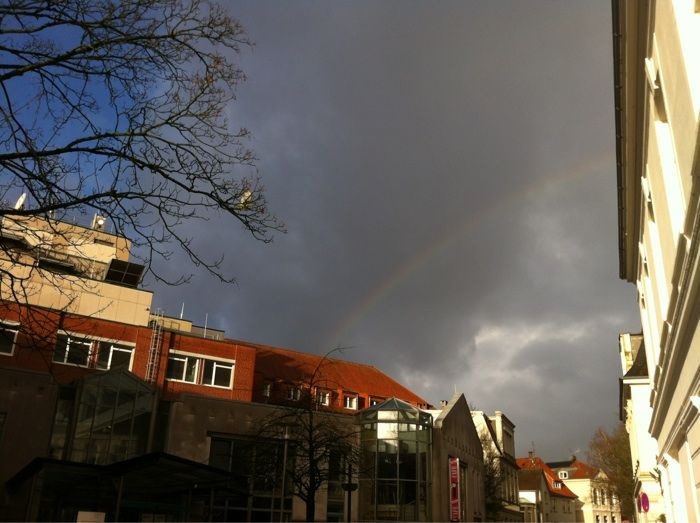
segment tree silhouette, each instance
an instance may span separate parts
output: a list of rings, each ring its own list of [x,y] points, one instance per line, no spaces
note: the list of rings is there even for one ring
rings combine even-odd
[[[155,278],[175,285],[188,279],[186,271],[167,277],[155,269],[153,259],[170,259],[173,246],[184,253],[194,265],[202,267],[223,281],[234,281],[220,270],[220,259],[195,250],[182,224],[220,213],[238,220],[253,237],[266,242],[283,226],[268,210],[254,163],[255,155],[247,146],[248,130],[231,126],[226,116],[244,74],[231,59],[250,42],[239,22],[217,5],[197,0],[50,1],[10,0],[0,5],[0,182],[2,255],[14,265],[35,263],[13,254],[19,236],[40,221],[46,233],[23,245],[36,261],[65,232],[60,223],[85,215],[97,214],[114,233],[130,238],[138,258]],[[0,268],[4,280],[23,277],[3,264]]]

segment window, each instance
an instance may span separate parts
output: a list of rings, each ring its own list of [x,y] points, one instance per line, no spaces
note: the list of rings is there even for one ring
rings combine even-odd
[[[600,523],[600,515],[596,515],[595,518],[596,523]]]
[[[132,363],[132,359],[134,348],[129,346],[121,345],[103,341],[98,343],[99,347],[97,356],[96,367],[104,370],[121,367],[131,370]]]
[[[299,401],[301,396],[301,389],[298,387],[290,387],[287,392],[287,399],[291,401]]]
[[[319,404],[325,406],[329,406],[330,404],[330,393],[326,391],[317,391],[316,397],[318,405]]]
[[[172,353],[169,357],[166,378],[173,381],[178,381],[215,387],[231,388],[233,375],[234,362],[201,358],[190,354]]]
[[[382,399],[376,398],[370,398],[369,402],[370,406],[372,406],[377,405],[383,401]]]
[[[568,472],[566,471],[559,471],[558,475],[560,479],[568,479]]]
[[[53,359],[54,362],[82,366],[88,365],[92,344],[90,340],[79,338],[65,334],[59,334],[57,338]]]
[[[272,383],[265,383],[263,386],[263,387],[262,395],[265,397],[270,397],[271,393],[272,385]]]
[[[559,481],[555,480],[554,483],[554,488],[557,489],[561,489],[562,483]]]
[[[230,388],[233,374],[233,364],[231,363],[205,359],[204,362],[204,368],[202,384],[210,386]]]
[[[18,331],[18,325],[12,325],[4,322],[0,324],[0,354],[12,355],[14,348]]]
[[[345,395],[344,398],[344,408],[348,409],[357,410],[357,405],[358,399],[356,395]]]
[[[607,515],[604,515],[603,517],[603,521],[604,523],[608,523],[608,519]]]
[[[168,380],[181,381],[189,383],[196,383],[197,379],[198,359],[190,356],[186,356],[177,354],[174,354],[169,356],[166,376]]]

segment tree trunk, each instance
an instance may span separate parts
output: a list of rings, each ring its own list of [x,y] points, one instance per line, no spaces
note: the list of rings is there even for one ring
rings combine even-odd
[[[306,501],[306,521],[311,522],[315,521],[315,508],[316,504],[314,494]]]

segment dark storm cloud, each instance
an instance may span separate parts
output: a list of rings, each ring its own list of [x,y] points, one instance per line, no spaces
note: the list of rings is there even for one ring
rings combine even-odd
[[[532,440],[547,459],[564,458],[573,450],[584,448],[595,427],[614,422],[617,402],[617,332],[638,328],[632,287],[617,280],[616,202],[609,7],[608,2],[250,2],[228,2],[232,14],[240,18],[257,45],[240,60],[249,77],[231,111],[231,120],[252,130],[260,169],[272,207],[290,230],[268,246],[253,242],[233,223],[214,217],[206,224],[190,224],[196,245],[214,253],[225,252],[225,268],[238,277],[238,287],[222,287],[198,273],[188,288],[157,289],[157,303],[177,315],[184,296],[186,317],[226,328],[228,336],[320,353],[339,345],[349,347],[344,357],[376,365],[434,403],[451,395],[454,386],[483,410],[503,410],[517,425],[518,451],[523,454]]]

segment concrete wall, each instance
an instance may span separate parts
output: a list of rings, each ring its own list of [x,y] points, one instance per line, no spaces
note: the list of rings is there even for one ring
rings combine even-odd
[[[463,521],[482,521],[485,515],[483,480],[483,460],[481,443],[466,400],[462,394],[456,394],[435,418],[433,433],[432,492],[432,521],[449,521],[449,470],[448,461],[449,457],[458,457],[461,465],[466,467],[466,500],[462,500],[463,504]]]
[[[26,370],[0,368],[0,415],[4,420],[0,425],[0,487],[4,486],[5,482],[36,457],[44,457],[48,454],[54,411],[56,403],[58,387],[50,375]],[[0,519],[11,520],[18,514],[7,514],[9,498],[4,488],[0,488]]]

